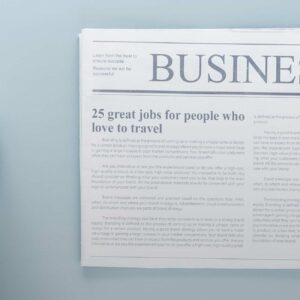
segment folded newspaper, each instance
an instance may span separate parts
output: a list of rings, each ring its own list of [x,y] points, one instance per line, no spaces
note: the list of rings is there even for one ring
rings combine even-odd
[[[162,30],[104,29],[83,29],[80,35],[80,118],[81,188],[81,228],[82,266],[93,266],[176,268],[300,268],[300,29],[223,29],[209,30],[187,29]]]

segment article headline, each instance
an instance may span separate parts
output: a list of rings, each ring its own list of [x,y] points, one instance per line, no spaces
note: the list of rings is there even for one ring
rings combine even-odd
[[[134,133],[156,133],[158,134],[163,133],[163,129],[162,122],[156,125],[118,124],[110,124],[115,121],[126,120],[134,120],[141,123],[145,121],[161,120],[169,122],[180,121],[186,124],[193,122],[197,122],[203,124],[216,121],[224,121],[243,122],[245,119],[245,115],[237,112],[233,110],[228,112],[217,112],[213,110],[205,112],[176,112],[168,109],[164,111],[144,110],[143,109],[127,111],[107,111],[102,108],[98,109],[93,107],[91,116],[92,118],[92,126],[91,128],[93,133],[106,133],[104,132],[112,133],[114,132],[125,133],[129,132]],[[106,124],[95,122],[100,119],[106,121]]]

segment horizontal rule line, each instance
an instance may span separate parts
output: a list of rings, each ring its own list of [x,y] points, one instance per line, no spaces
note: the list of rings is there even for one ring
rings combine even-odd
[[[176,44],[197,45],[235,45],[256,46],[300,46],[300,44],[279,43],[234,43],[226,42],[228,43],[222,42],[176,42],[150,41],[113,41],[97,40],[93,40],[93,43],[114,43],[141,44]]]
[[[226,258],[220,257],[213,258],[215,257],[169,257],[171,256],[165,257],[167,256],[162,257],[152,256],[153,257],[145,256],[124,256],[98,255],[93,255],[92,258],[100,258],[98,257],[105,258],[133,258],[131,259],[137,258],[137,259],[141,258],[152,259],[191,259],[210,260],[230,260],[243,261],[241,260],[248,261],[291,261],[295,262],[296,261],[300,261],[300,259],[294,258],[296,259],[272,258],[240,258],[230,257]]]
[[[97,93],[109,93],[142,94],[170,94],[203,95],[239,95],[262,96],[300,96],[300,91],[299,93],[291,92],[253,92],[231,91],[186,91],[164,90],[134,90],[114,89],[93,89],[92,92]]]

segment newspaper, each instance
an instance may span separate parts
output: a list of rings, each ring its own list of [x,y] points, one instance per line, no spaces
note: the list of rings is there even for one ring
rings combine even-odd
[[[81,230],[82,266],[179,268],[300,268],[300,51],[300,29],[233,29],[201,30],[195,29],[153,30],[83,29],[80,35],[80,80]]]

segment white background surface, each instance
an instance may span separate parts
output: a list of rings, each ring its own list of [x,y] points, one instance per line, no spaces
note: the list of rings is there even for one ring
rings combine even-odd
[[[77,35],[84,27],[141,28],[179,28],[248,27],[300,27],[300,4],[298,0],[274,1],[230,1],[220,0],[204,1],[200,0],[180,1],[170,0],[150,1],[56,0],[48,1],[26,0],[0,0],[0,177],[0,300],[18,300],[117,299],[197,299],[264,300],[299,299],[300,271],[210,270],[140,270],[134,269],[80,268],[79,153],[78,44]]]

